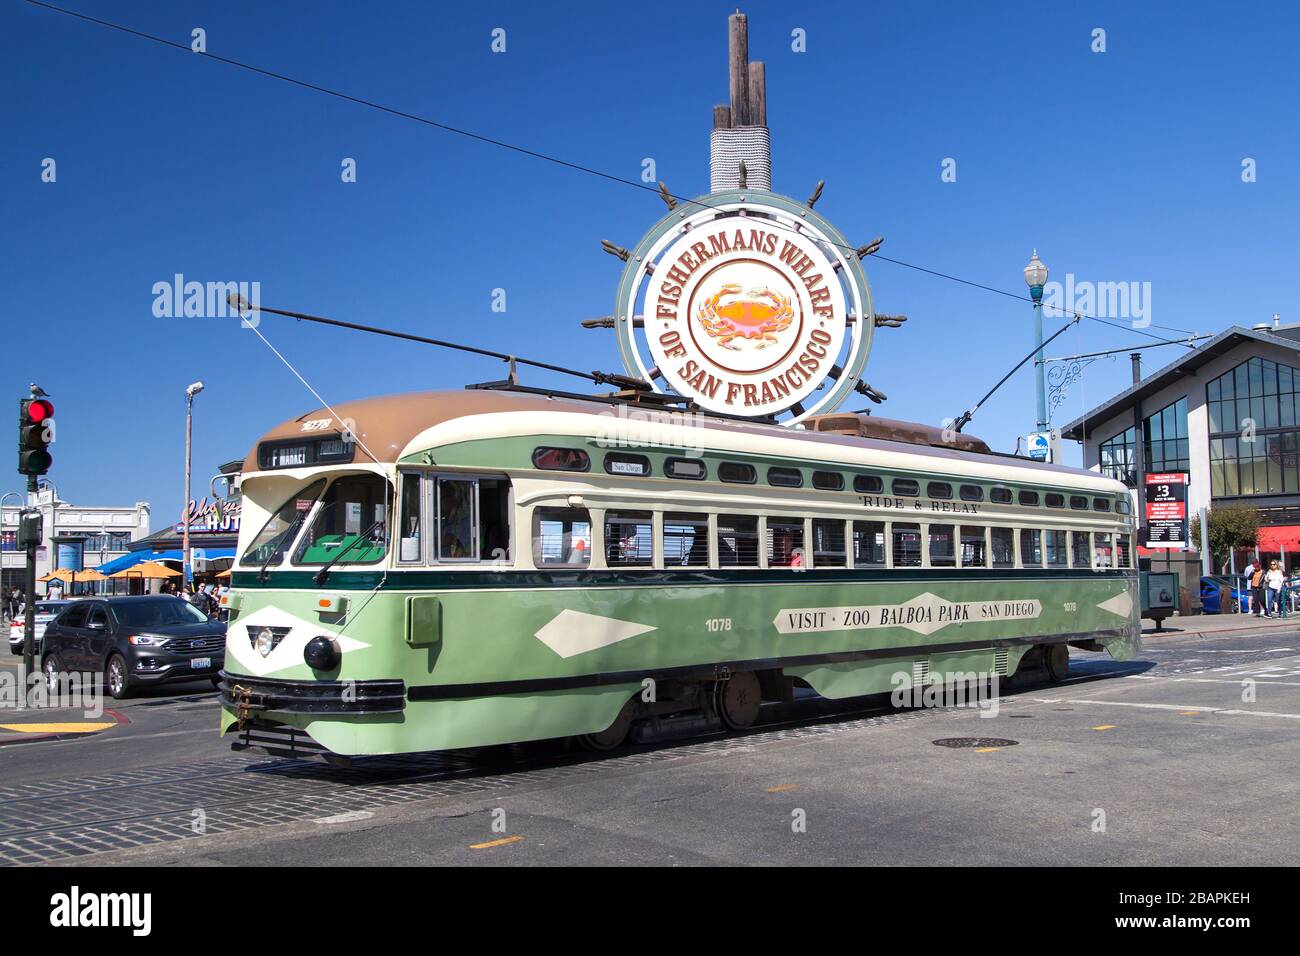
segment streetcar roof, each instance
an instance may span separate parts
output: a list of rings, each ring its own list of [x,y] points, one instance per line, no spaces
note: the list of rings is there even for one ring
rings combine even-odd
[[[250,451],[244,465],[245,473],[259,471],[258,449],[261,444],[340,433],[342,421],[349,421],[361,445],[382,463],[392,463],[443,444],[470,439],[533,434],[598,434],[592,429],[607,428],[612,416],[625,416],[656,431],[705,430],[708,436],[694,435],[698,445],[735,452],[784,455],[819,462],[864,465],[859,453],[865,450],[931,459],[936,468],[941,461],[983,463],[996,471],[1007,470],[1006,480],[1030,480],[1025,471],[1045,477],[1091,479],[1083,484],[1097,491],[1125,492],[1123,484],[1092,471],[999,454],[932,446],[880,437],[865,437],[650,408],[594,396],[589,399],[492,389],[408,393],[364,399],[316,409],[285,422],[263,435]],[[359,449],[355,461],[369,461],[370,455]],[[685,438],[671,444],[693,447]]]

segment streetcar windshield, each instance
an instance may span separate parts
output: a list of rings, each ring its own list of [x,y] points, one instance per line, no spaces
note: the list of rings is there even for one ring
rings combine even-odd
[[[326,480],[320,479],[291,496],[268,520],[241,558],[241,564],[261,567],[268,564],[278,564],[294,541],[313,504],[320,496]]]
[[[325,492],[315,516],[299,543],[293,558],[295,565],[346,565],[375,563],[383,558],[387,550],[388,540],[387,512],[390,500],[390,487],[385,480],[375,474],[346,475],[333,481]]]

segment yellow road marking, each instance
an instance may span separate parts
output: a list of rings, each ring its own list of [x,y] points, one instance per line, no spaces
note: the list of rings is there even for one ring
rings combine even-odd
[[[1103,724],[1091,728],[1092,730],[1097,731],[1104,731],[1116,728],[1118,725],[1108,724]]]
[[[983,748],[975,748],[973,752],[980,753],[994,752],[1004,748],[994,747],[985,747]]]
[[[0,724],[0,729],[8,730],[21,733],[89,733],[107,729],[116,726],[116,722],[85,723],[67,722],[65,723],[26,723]]]
[[[1197,716],[1201,715],[1201,711],[1191,710],[1186,711],[1182,711],[1179,715],[1186,716]]]
[[[511,844],[522,841],[525,837],[518,835],[508,837],[488,842],[470,845],[470,849],[484,849]]]
[[[792,791],[798,789],[798,784],[785,784],[782,785],[766,788],[766,793],[780,793]]]

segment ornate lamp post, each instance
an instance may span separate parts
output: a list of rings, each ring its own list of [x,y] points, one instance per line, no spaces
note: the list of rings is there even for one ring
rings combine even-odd
[[[192,568],[189,529],[190,516],[189,512],[191,479],[191,455],[192,409],[194,397],[203,390],[204,384],[200,380],[186,387],[186,434],[185,457],[185,479],[184,500],[182,512],[182,529],[183,584],[192,584]]]
[[[1037,431],[1042,432],[1048,429],[1045,388],[1045,373],[1043,349],[1043,336],[1042,303],[1043,289],[1048,277],[1048,269],[1038,256],[1035,248],[1030,261],[1024,269],[1024,276],[1032,297],[1036,343],[1038,347],[1035,357],[1037,400]]]

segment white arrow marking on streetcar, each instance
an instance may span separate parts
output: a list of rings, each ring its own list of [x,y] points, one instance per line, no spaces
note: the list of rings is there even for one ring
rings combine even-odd
[[[611,645],[656,629],[652,626],[566,609],[535,633],[535,636],[561,657],[566,658]]]
[[[303,663],[303,650],[311,639],[319,635],[332,636],[339,642],[341,654],[369,646],[365,643],[335,632],[331,628],[311,623],[272,606],[266,606],[239,620],[238,624],[228,627],[226,648],[247,673],[260,677]],[[250,642],[249,634],[254,635],[264,627],[286,627],[290,629],[267,657],[263,658]]]
[[[1129,617],[1133,608],[1133,599],[1129,590],[1125,590],[1106,600],[1097,604],[1097,607],[1122,617]]]

